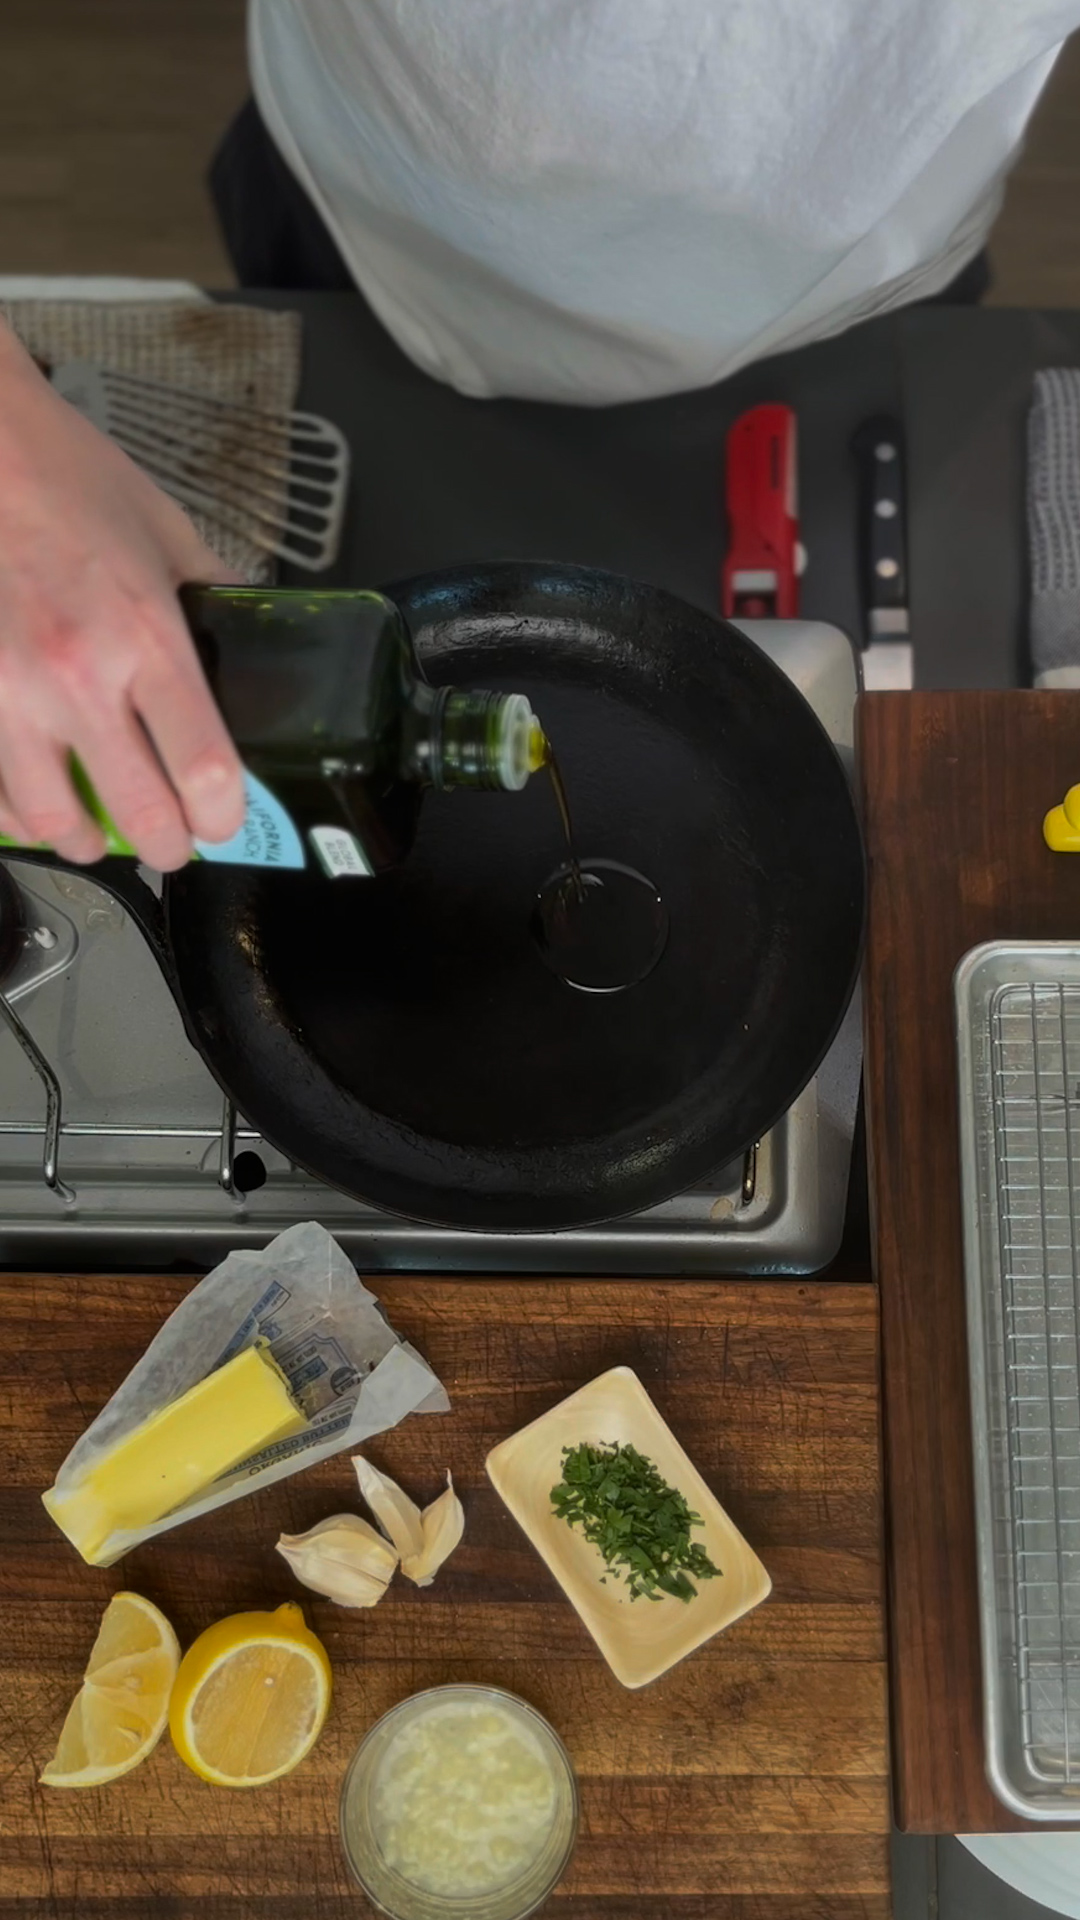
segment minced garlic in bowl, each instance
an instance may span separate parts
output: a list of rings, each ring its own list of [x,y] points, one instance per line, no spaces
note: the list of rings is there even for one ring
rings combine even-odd
[[[579,1803],[572,1767],[561,1742],[544,1719],[512,1694],[479,1686],[447,1686],[411,1697],[381,1719],[361,1744],[346,1777],[341,1804],[341,1833],[346,1859],[371,1901],[396,1920],[523,1920],[545,1900],[565,1870],[576,1836]]]

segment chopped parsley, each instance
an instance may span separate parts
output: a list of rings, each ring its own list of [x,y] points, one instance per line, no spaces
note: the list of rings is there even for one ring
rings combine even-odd
[[[581,1445],[563,1450],[563,1479],[550,1492],[555,1514],[580,1531],[603,1554],[606,1575],[627,1581],[632,1601],[642,1596],[655,1601],[666,1593],[688,1603],[698,1592],[689,1575],[699,1580],[715,1577],[721,1572],[690,1537],[692,1528],[703,1524],[700,1516],[690,1509],[683,1495],[664,1481],[654,1463],[629,1444]]]

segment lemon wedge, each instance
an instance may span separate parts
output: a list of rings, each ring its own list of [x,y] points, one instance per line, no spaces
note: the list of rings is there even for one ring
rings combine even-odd
[[[153,1604],[133,1592],[115,1594],[105,1612],[86,1669],[83,1684],[68,1712],[54,1756],[40,1776],[42,1784],[59,1788],[84,1788],[104,1785],[136,1767],[155,1747],[167,1723],[170,1696],[180,1662],[180,1647],[171,1625]]]
[[[169,1716],[172,1740],[181,1759],[204,1781],[231,1787],[256,1787],[290,1772],[309,1753],[323,1728],[331,1698],[331,1667],[324,1647],[306,1625],[300,1608],[290,1602],[271,1612],[253,1612],[230,1616],[203,1632],[184,1656],[174,1686]]]

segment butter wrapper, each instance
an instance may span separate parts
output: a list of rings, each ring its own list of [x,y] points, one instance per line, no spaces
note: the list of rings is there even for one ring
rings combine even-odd
[[[291,1226],[261,1250],[234,1252],[193,1288],[62,1464],[45,1501],[51,1511],[75,1510],[108,1455],[145,1423],[251,1346],[267,1347],[304,1416],[304,1426],[243,1459],[170,1512],[144,1525],[117,1525],[92,1552],[93,1564],[110,1565],[134,1546],[283,1479],[339,1451],[351,1450],[415,1412],[446,1412],[449,1398],[424,1358],[389,1325],[374,1295],[361,1283],[349,1259],[327,1231],[314,1221]]]

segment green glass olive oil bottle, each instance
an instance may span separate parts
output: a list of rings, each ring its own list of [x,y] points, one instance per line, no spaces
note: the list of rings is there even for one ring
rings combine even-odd
[[[196,843],[196,858],[227,864],[322,872],[331,878],[372,876],[399,865],[412,846],[425,790],[456,788],[520,790],[548,758],[547,741],[524,695],[431,686],[424,677],[405,622],[395,604],[375,591],[247,588],[185,585],[178,596],[213,693],[244,764],[247,810],[243,826],[227,844]],[[105,833],[109,853],[132,854],[76,763],[74,775],[85,803]]]

